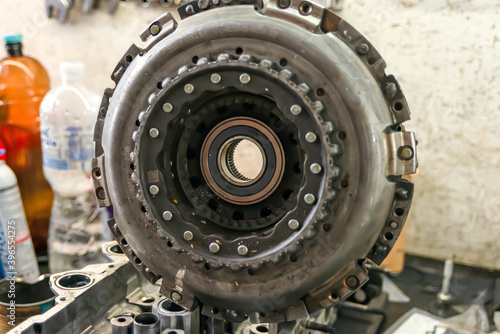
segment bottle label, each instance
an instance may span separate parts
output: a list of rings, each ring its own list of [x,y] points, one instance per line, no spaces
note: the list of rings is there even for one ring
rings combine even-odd
[[[19,191],[17,185],[15,185],[0,190],[0,274],[2,278],[14,276],[28,280],[36,280],[40,275],[32,241],[30,233],[25,216]]]
[[[93,149],[92,136],[90,131],[85,131],[82,127],[76,126],[72,126],[62,129],[58,129],[50,127],[43,127],[41,130],[43,158],[44,167],[57,170],[85,170],[90,168],[90,161],[93,156]]]

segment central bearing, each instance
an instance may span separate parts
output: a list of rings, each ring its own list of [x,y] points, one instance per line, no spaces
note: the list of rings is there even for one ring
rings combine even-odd
[[[248,117],[234,117],[217,124],[209,133],[204,140],[201,152],[200,161],[203,177],[210,188],[221,198],[231,203],[241,205],[249,205],[254,204],[268,197],[278,186],[283,176],[285,164],[284,151],[280,141],[276,134],[264,123],[256,119]],[[257,162],[255,175],[244,175],[235,163],[235,152],[238,145],[245,141],[260,152],[260,164]]]

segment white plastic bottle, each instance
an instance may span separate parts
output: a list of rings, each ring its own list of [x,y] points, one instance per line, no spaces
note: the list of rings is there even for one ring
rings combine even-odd
[[[13,171],[6,165],[5,161],[0,160],[0,274],[1,278],[9,278],[16,277],[31,281],[37,279],[40,275],[32,240],[26,218],[16,177]]]
[[[88,264],[101,261],[100,245],[106,240],[101,214],[94,196],[91,180],[91,160],[93,156],[93,130],[97,115],[100,97],[85,85],[83,64],[77,62],[61,63],[62,85],[51,90],[44,98],[40,107],[43,165],[44,174],[55,194],[50,223],[49,236],[49,266],[51,273],[81,268]]]

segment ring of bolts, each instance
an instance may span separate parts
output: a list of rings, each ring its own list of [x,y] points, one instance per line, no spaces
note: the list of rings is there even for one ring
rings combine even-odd
[[[322,169],[321,165],[318,163],[312,163],[309,167],[310,172],[317,175],[321,173]],[[292,231],[300,229],[300,222],[294,218],[288,221],[288,226]],[[316,197],[310,193],[304,194],[304,202],[309,205],[313,205],[316,201]],[[300,106],[295,104],[291,106],[290,113],[296,116],[301,115],[302,109]],[[306,141],[313,144],[317,139],[317,135],[313,132],[308,132],[305,136]],[[239,245],[237,249],[237,253],[242,256],[247,255],[249,251],[248,247],[244,245]],[[248,84],[251,80],[251,75],[244,73],[240,75],[239,79],[242,84]],[[209,251],[213,253],[218,253],[220,249],[220,245],[215,242],[209,243]],[[150,194],[154,196],[158,195],[160,191],[159,187],[156,185],[150,185],[149,190]],[[186,230],[183,235],[184,240],[191,241],[194,239],[194,235],[192,231]],[[221,76],[217,73],[213,73],[210,78],[212,83],[217,84],[222,80]],[[149,132],[150,138],[157,138],[161,132],[156,128],[150,128]],[[184,92],[187,94],[192,94],[196,88],[189,83],[184,86]],[[174,110],[173,104],[166,102],[162,108],[164,112],[169,113]],[[164,211],[162,216],[165,221],[171,221],[173,217],[172,211]]]

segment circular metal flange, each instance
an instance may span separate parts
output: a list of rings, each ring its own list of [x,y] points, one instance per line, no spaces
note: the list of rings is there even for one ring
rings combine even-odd
[[[188,309],[202,303],[202,313],[231,321],[276,322],[296,319],[341,301],[367,281],[366,270],[359,264],[370,260],[380,263],[396,240],[408,214],[412,191],[412,185],[398,177],[416,164],[413,137],[402,130],[401,123],[409,118],[406,103],[397,82],[383,73],[384,62],[369,42],[340,18],[310,2],[308,8],[293,0],[285,6],[271,2],[267,7],[237,6],[210,2],[202,9],[195,3],[180,8],[181,18],[193,16],[177,25],[168,14],[154,22],[162,33],[143,32],[145,51],[132,46],[113,73],[117,88],[106,91],[96,127],[96,158],[93,162],[94,182],[100,206],[113,206],[114,216],[109,223],[123,251],[150,281],[162,277],[163,294]],[[234,168],[232,154],[239,140],[251,140],[261,152],[265,166],[254,179],[247,178]]]

